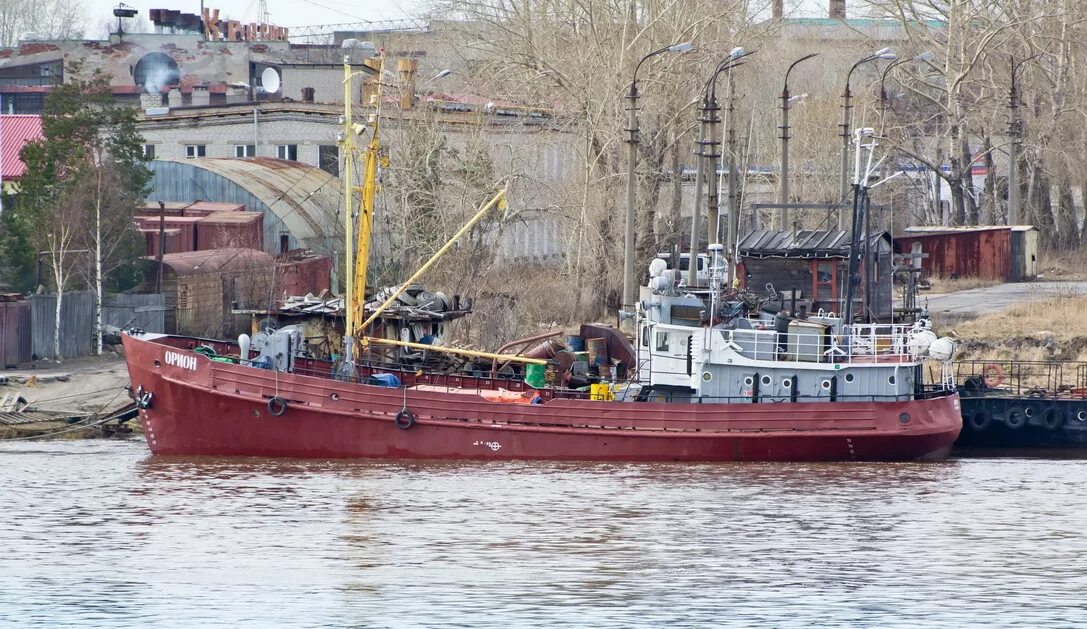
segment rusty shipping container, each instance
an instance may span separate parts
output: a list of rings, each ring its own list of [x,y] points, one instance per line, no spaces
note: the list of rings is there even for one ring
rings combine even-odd
[[[291,260],[283,259],[277,262],[277,276],[276,281],[277,297],[305,295],[311,293],[317,296],[322,290],[331,290],[331,260],[324,256],[309,256],[304,258]]]
[[[263,214],[259,212],[222,211],[201,218],[196,224],[196,250],[200,251],[228,247],[263,250]]]
[[[31,303],[23,299],[21,295],[2,295],[0,299],[0,368],[11,368],[29,365],[33,361],[31,328],[32,324],[32,312]]]
[[[946,227],[914,227],[895,237],[895,248],[904,253],[910,252],[915,241],[921,243],[922,251],[928,256],[922,260],[922,268],[926,275],[942,277],[969,277],[992,280],[1014,281],[1011,241],[1011,231],[1007,226],[954,228]]]
[[[156,227],[151,229],[141,228],[138,230],[145,241],[145,256],[157,257],[159,252],[159,229]],[[178,228],[165,229],[163,233],[166,246],[164,254],[179,252],[181,244],[181,233]]]
[[[202,219],[198,217],[174,217],[168,216],[163,220],[166,229],[178,229],[177,249],[168,248],[168,253],[182,253],[196,250],[196,224]],[[159,227],[159,217],[136,217],[137,226],[141,230],[157,231]],[[166,245],[170,246],[169,240]]]

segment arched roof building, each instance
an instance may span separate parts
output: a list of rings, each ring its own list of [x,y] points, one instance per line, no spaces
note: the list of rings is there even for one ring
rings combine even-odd
[[[322,170],[297,162],[260,157],[256,158],[207,158],[184,160],[155,160],[148,164],[153,173],[153,192],[148,196],[149,201],[182,202],[211,201],[244,204],[248,210],[264,212],[264,249],[269,253],[278,254],[291,249],[305,248],[334,259],[343,246],[340,179]]]

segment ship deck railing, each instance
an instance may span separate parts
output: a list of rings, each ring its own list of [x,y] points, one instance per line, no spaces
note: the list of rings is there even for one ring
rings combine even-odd
[[[1087,361],[1028,361],[1011,359],[1007,360],[966,360],[954,362],[955,380],[967,395],[1002,395],[1045,398],[1087,398]]]
[[[829,330],[821,332],[777,332],[772,329],[718,329],[728,346],[745,357],[757,360],[797,363],[847,363],[864,364],[879,363],[900,364],[917,362],[919,358],[910,350],[910,340],[916,329],[910,324],[853,324],[849,334],[831,334]]]

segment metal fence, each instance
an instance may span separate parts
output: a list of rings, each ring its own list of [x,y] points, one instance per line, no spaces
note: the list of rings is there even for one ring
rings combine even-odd
[[[72,358],[92,354],[94,346],[95,298],[93,291],[65,292],[61,303],[60,324],[60,350],[62,358]],[[108,295],[103,304],[103,324],[120,327],[130,323],[149,332],[164,332],[164,296],[159,294],[142,294],[138,295]],[[31,326],[32,352],[36,358],[50,358],[54,356],[54,332],[56,328],[56,295],[42,294],[29,297],[32,307]]]

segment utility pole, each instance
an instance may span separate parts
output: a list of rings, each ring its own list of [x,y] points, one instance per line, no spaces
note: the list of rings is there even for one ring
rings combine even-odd
[[[721,143],[719,139],[718,128],[721,121],[719,114],[720,106],[715,94],[711,91],[710,100],[704,114],[708,115],[708,137],[703,146],[703,154],[707,167],[707,246],[718,242],[720,217],[718,164],[721,156]]]
[[[730,67],[726,77],[728,94],[727,99],[726,122],[728,129],[728,218],[725,239],[725,251],[729,257],[728,274],[728,287],[733,287],[735,278],[735,270],[738,253],[735,249],[735,245],[738,241],[739,220],[738,201],[738,184],[736,158],[736,141],[734,111],[734,85],[733,76]]]
[[[695,150],[696,162],[695,197],[692,215],[692,221],[689,251],[689,261],[686,280],[686,285],[691,288],[697,284],[697,259],[702,197],[705,180],[705,162],[703,145],[706,140],[708,119],[706,111],[708,107],[708,95],[704,95],[699,122],[699,135]],[[680,259],[674,261],[675,268],[680,269]]]

